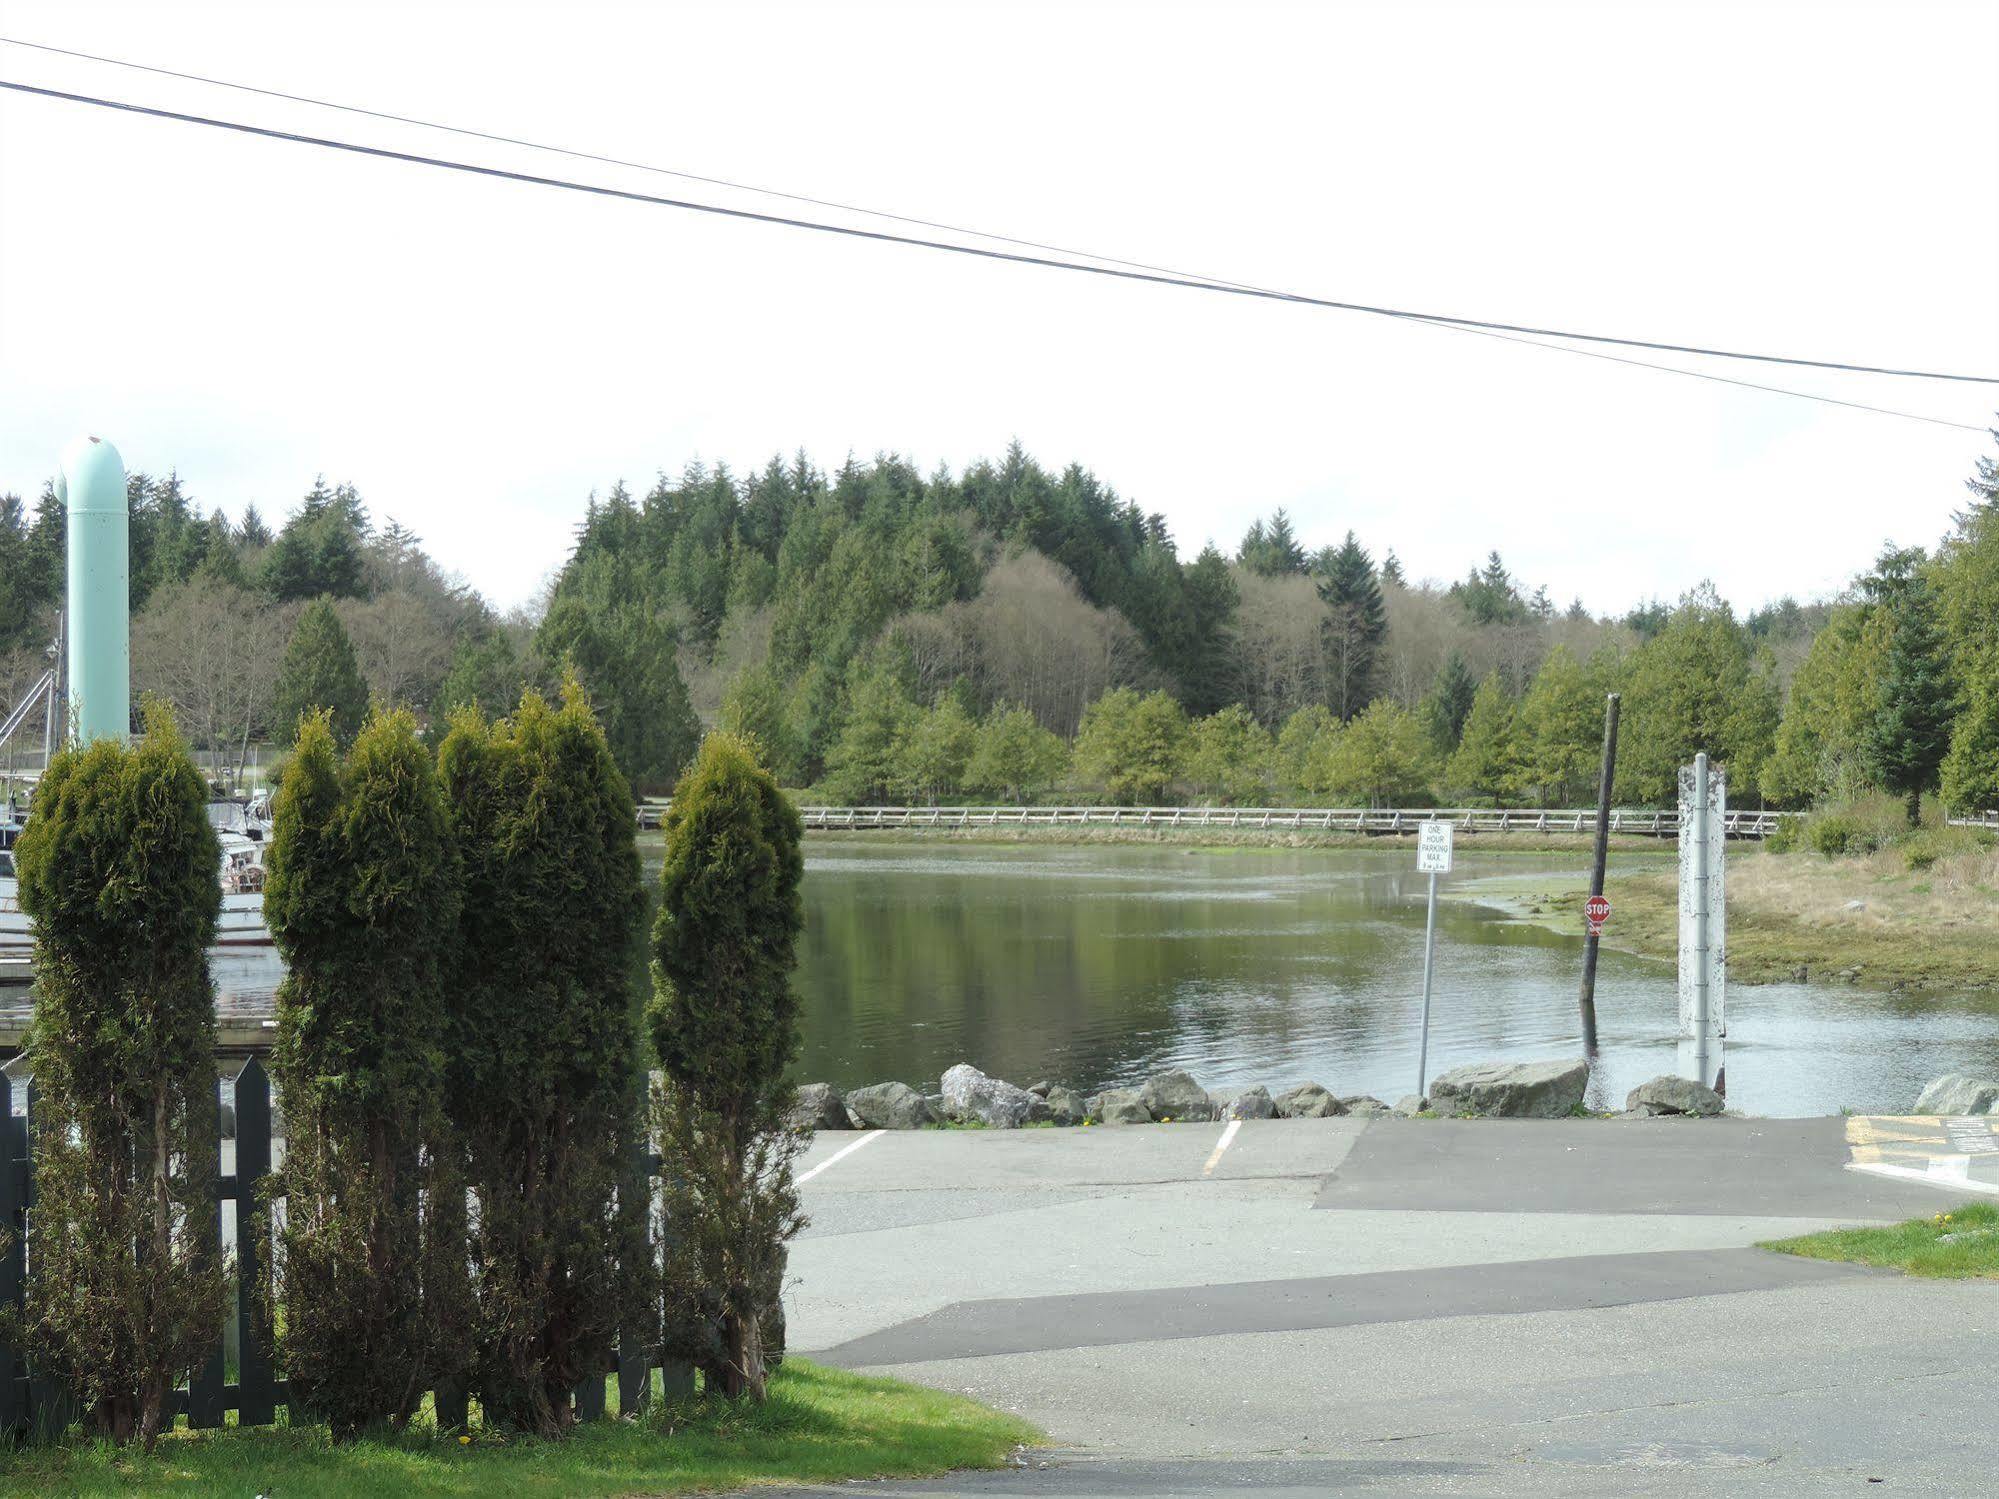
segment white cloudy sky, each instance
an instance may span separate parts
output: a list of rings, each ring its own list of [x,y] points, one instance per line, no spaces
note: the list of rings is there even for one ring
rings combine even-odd
[[[1170,522],[1186,551],[1282,504],[1313,544],[1353,529],[1422,576],[1453,577],[1495,546],[1525,579],[1607,611],[1711,577],[1740,604],[1837,588],[1885,539],[1933,541],[1987,437],[1421,327],[884,247],[489,181],[9,95],[0,96],[0,488],[36,491],[64,440],[87,429],[114,439],[132,467],[179,468],[203,503],[281,511],[320,473],[352,481],[499,603],[523,601],[561,558],[587,493],[701,458],[742,467],[802,444],[825,464],[885,449],[956,467],[1018,439],[1052,465],[1076,459]],[[1859,362],[1999,373],[1999,5],[1968,4],[797,5],[109,4],[7,0],[3,33],[1340,299]],[[0,77],[650,191],[688,192],[672,181],[0,47]],[[1709,364],[1716,371],[1970,423],[1991,423],[1999,389]]]

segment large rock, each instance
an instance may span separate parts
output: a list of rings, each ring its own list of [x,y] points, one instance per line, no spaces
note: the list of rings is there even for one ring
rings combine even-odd
[[[1207,1093],[1185,1070],[1176,1069],[1160,1073],[1147,1080],[1139,1091],[1139,1098],[1154,1121],[1207,1121],[1215,1116],[1215,1105]]]
[[[809,1083],[800,1086],[787,1120],[793,1129],[816,1131],[821,1130],[848,1130],[851,1124],[842,1096],[832,1085],[824,1083]]]
[[[1382,1116],[1392,1112],[1388,1105],[1381,1100],[1370,1095],[1354,1095],[1340,1099],[1344,1112],[1359,1117]]]
[[[1430,1088],[1431,1107],[1445,1116],[1469,1114],[1483,1117],[1558,1118],[1570,1115],[1583,1099],[1589,1073],[1587,1062],[1579,1060],[1474,1064],[1453,1069],[1435,1079]]]
[[[1029,1123],[1050,1123],[1063,1127],[1081,1125],[1089,1115],[1088,1107],[1082,1096],[1073,1090],[1057,1085],[1051,1085],[1046,1095],[1037,1098],[1029,1116]]]
[[[1661,1075],[1641,1084],[1628,1093],[1625,1106],[1627,1112],[1651,1115],[1687,1115],[1710,1117],[1721,1114],[1725,1106],[1724,1100],[1711,1089],[1696,1081],[1672,1075]]]
[[[1999,1082],[1957,1074],[1949,1074],[1938,1078],[1925,1088],[1915,1105],[1913,1112],[1918,1115],[1955,1116],[1991,1114],[1999,1103]]]
[[[1223,1117],[1233,1120],[1258,1120],[1274,1118],[1276,1114],[1275,1106],[1266,1088],[1259,1084],[1237,1095],[1227,1103],[1223,1111]]]
[[[845,1107],[859,1127],[879,1129],[913,1129],[936,1123],[936,1115],[925,1097],[903,1083],[887,1082],[856,1090],[845,1095]]]
[[[1339,1116],[1348,1112],[1346,1105],[1318,1083],[1305,1083],[1277,1095],[1274,1101],[1277,1116],[1284,1118],[1311,1118]]]
[[[1152,1115],[1143,1102],[1139,1092],[1125,1089],[1108,1089],[1088,1099],[1086,1105],[1088,1116],[1105,1125],[1142,1124],[1152,1122]]]
[[[1017,1128],[1026,1123],[1037,1097],[1013,1084],[990,1077],[969,1064],[960,1063],[947,1070],[942,1077],[943,1108],[948,1117],[964,1122],[978,1122],[992,1128]]]

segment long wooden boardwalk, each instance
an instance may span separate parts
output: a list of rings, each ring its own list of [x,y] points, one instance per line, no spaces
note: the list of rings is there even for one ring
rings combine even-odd
[[[1340,832],[1385,836],[1410,835],[1424,822],[1447,821],[1461,833],[1526,833],[1589,834],[1595,829],[1595,809],[1424,808],[1420,809],[1045,806],[932,807],[906,806],[804,806],[799,809],[806,830],[833,831],[960,829],[1054,826]],[[1679,814],[1676,810],[1612,809],[1610,830],[1621,835],[1672,838],[1679,833]],[[1726,815],[1724,833],[1731,839],[1763,839],[1796,813],[1734,809]],[[641,827],[657,828],[667,803],[649,800],[640,807]]]

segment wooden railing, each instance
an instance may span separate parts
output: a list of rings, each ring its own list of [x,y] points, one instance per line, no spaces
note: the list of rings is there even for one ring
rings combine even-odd
[[[1467,834],[1490,832],[1588,834],[1595,830],[1595,809],[1513,809],[1467,808],[1382,809],[1050,806],[926,807],[892,806],[857,807],[807,806],[798,809],[807,830],[1002,828],[1013,826],[1088,826],[1338,832],[1388,836],[1413,833],[1423,822],[1446,821]],[[1679,813],[1671,809],[1612,809],[1611,830],[1619,834],[1668,838],[1679,832]],[[1758,839],[1771,835],[1793,813],[1749,810],[1727,812],[1723,831],[1729,838]],[[664,804],[652,803],[640,812],[653,811],[653,827]]]

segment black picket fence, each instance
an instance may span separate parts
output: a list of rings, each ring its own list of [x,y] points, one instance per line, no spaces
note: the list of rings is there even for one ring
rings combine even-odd
[[[253,1230],[267,1220],[256,1210],[272,1169],[275,1139],[270,1081],[264,1067],[252,1057],[233,1078],[233,1127],[222,1097],[226,1079],[216,1079],[217,1134],[235,1167],[217,1174],[215,1213],[202,1225],[218,1255],[233,1256],[233,1304],[212,1339],[210,1355],[173,1396],[171,1415],[186,1417],[191,1428],[220,1428],[233,1410],[238,1425],[272,1425],[289,1399],[286,1381],[276,1375],[272,1329],[259,1288],[271,1249],[270,1237]],[[25,1114],[14,1112],[12,1080],[0,1073],[0,1222],[7,1239],[0,1251],[0,1307],[22,1309],[31,1268],[26,1252],[34,1198],[31,1128],[38,1090],[28,1081]],[[576,1419],[597,1420],[606,1414],[608,1377],[616,1374],[621,1414],[645,1408],[653,1389],[652,1370],[661,1370],[661,1387],[670,1395],[694,1390],[692,1367],[665,1357],[641,1332],[629,1330],[620,1339],[611,1365],[575,1387]],[[61,1383],[36,1369],[21,1351],[0,1337],[0,1433],[48,1436],[68,1428],[79,1412]],[[437,1428],[446,1431],[464,1427],[469,1419],[465,1390],[443,1385],[432,1392]],[[645,1181],[648,1193],[660,1170],[660,1159],[640,1141],[630,1164],[632,1179]]]

